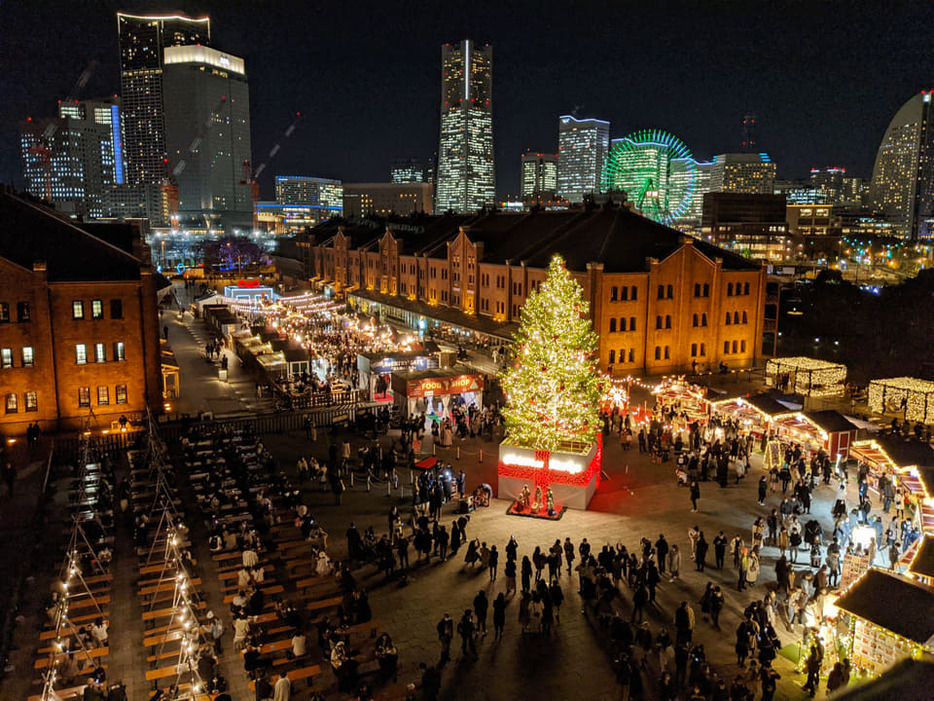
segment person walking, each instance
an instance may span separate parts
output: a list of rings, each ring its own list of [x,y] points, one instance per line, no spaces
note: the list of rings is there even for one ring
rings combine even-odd
[[[489,605],[489,602],[485,590],[480,590],[474,599],[473,604],[475,614],[477,622],[477,628],[481,635],[486,635],[486,622]]]
[[[290,701],[292,686],[291,682],[285,670],[283,670],[275,684],[273,697],[274,701]]]
[[[462,639],[462,647],[461,652],[462,658],[467,656],[468,647],[474,657],[477,657],[476,643],[475,640],[476,628],[471,609],[465,609],[464,613],[457,626],[457,631]]]
[[[709,604],[712,623],[717,630],[720,630],[719,617],[724,605],[724,598],[720,586],[714,586],[713,591],[711,595]]]
[[[490,551],[488,563],[489,563],[489,573],[491,582],[496,581],[499,555],[496,545],[491,545]]]
[[[493,603],[493,622],[495,638],[502,640],[505,622],[505,611],[507,604],[504,594],[501,591]]]
[[[697,506],[697,502],[700,497],[700,491],[699,486],[696,480],[692,480],[690,487],[690,497],[692,504],[692,511],[696,513],[698,510]]]
[[[747,575],[750,563],[750,559],[746,548],[743,548],[740,557],[738,572],[738,578],[737,587],[739,591],[744,591],[746,587]]]
[[[450,649],[454,631],[454,623],[449,613],[445,613],[443,617],[437,625],[437,629],[439,640],[441,644],[441,654],[440,665],[443,666],[450,658]]]
[[[517,569],[515,560],[507,557],[507,560],[504,569],[506,580],[506,594],[512,593],[515,594],[516,590],[516,571]]]
[[[575,548],[569,537],[567,537],[563,546],[565,555],[566,565],[569,576],[572,574],[573,568],[573,562],[575,558]]]
[[[527,593],[531,590],[532,569],[532,565],[528,556],[523,556],[521,567],[521,577],[522,593]]]
[[[702,572],[705,570],[706,562],[706,556],[709,546],[702,531],[697,542],[695,556],[696,566],[696,570]]]

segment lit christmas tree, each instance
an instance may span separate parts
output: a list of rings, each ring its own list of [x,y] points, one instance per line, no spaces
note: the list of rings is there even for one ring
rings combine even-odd
[[[600,427],[599,409],[601,392],[596,369],[597,338],[590,321],[588,303],[584,300],[582,288],[570,275],[562,258],[556,254],[550,262],[546,279],[537,290],[531,291],[522,311],[520,327],[515,337],[515,354],[512,364],[503,372],[502,381],[508,404],[504,411],[508,441],[516,446],[553,451],[560,450],[565,443],[588,443],[593,442]]]

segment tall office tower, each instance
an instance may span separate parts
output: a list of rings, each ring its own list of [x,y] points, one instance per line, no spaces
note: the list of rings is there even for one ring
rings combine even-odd
[[[22,125],[21,144],[27,192],[49,200],[64,214],[84,217],[99,218],[109,214],[110,193],[115,186],[124,182],[124,164],[119,101],[115,99],[76,101],[72,103],[59,103],[59,114],[57,118],[38,121],[30,119]]]
[[[812,168],[810,172],[810,186],[827,194],[827,202],[831,204],[838,204],[842,202],[844,191],[844,182],[846,179],[846,169],[841,167],[827,167],[822,169],[818,168]]]
[[[710,188],[711,172],[713,163],[708,161],[699,161],[695,163],[695,170],[694,194],[689,212],[678,222],[682,224],[688,224],[694,226],[699,226],[702,220],[704,195],[711,191]]]
[[[243,59],[204,45],[165,47],[164,52],[163,82],[165,141],[170,170],[178,189],[178,224],[183,225],[230,230],[236,227],[251,229],[253,213],[252,193],[244,175],[244,163],[251,161],[249,87]]]
[[[609,145],[609,122],[597,119],[578,119],[571,115],[560,116],[558,129],[559,155],[557,175],[557,195],[573,203],[583,202],[585,196],[597,194],[601,191],[601,179],[606,162]]]
[[[521,196],[524,201],[540,201],[553,198],[556,194],[557,182],[558,155],[531,151],[527,151],[521,155]]]
[[[303,206],[321,210],[323,215],[322,221],[332,216],[340,216],[342,212],[344,193],[342,181],[333,179],[305,176],[276,176],[275,180],[276,194],[276,202],[282,205]]]
[[[729,153],[715,156],[711,169],[710,192],[733,192],[753,194],[772,194],[777,168],[767,153],[748,154],[742,153]]]
[[[934,215],[934,125],[930,125],[932,92],[921,92],[906,102],[890,122],[877,153],[873,171],[870,193],[870,206],[887,217],[897,235],[913,239],[931,234]]]
[[[442,95],[435,211],[441,213],[449,211],[460,213],[472,213],[495,204],[495,180],[491,97],[492,87],[492,47],[465,40],[456,45],[446,44],[442,47]]]
[[[741,148],[744,153],[751,153],[755,151],[756,144],[755,137],[755,133],[756,115],[752,114],[748,114],[743,117],[742,128],[742,133]]]
[[[412,158],[406,159],[397,159],[393,161],[391,169],[391,177],[390,182],[395,184],[412,183],[421,183],[430,182],[428,178],[428,168],[421,160]]]
[[[121,65],[121,85],[124,116],[124,138],[127,166],[127,186],[139,189],[139,199],[145,201],[147,214],[154,225],[163,225],[165,213],[161,200],[161,187],[166,176],[166,155],[163,104],[163,72],[164,48],[172,46],[210,44],[210,18],[194,19],[178,15],[146,16],[117,13]]]

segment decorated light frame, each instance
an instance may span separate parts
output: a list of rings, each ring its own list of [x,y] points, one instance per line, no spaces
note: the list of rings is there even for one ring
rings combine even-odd
[[[840,364],[807,357],[787,357],[768,360],[766,366],[766,383],[771,386],[777,386],[778,380],[783,373],[788,372],[794,374],[794,384],[791,388],[794,393],[812,397],[823,397],[838,396],[843,394],[847,373],[847,366]]]
[[[869,385],[868,400],[870,410],[877,413],[895,413],[905,411],[905,420],[934,425],[934,382],[908,377],[897,377],[872,380]],[[890,402],[897,402],[894,408]]]

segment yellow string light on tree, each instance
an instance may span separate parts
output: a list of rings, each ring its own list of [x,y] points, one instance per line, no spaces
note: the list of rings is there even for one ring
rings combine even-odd
[[[563,443],[592,442],[600,427],[599,414],[601,391],[596,365],[597,336],[593,331],[582,289],[569,273],[562,258],[556,255],[551,260],[545,281],[530,294],[523,308],[520,327],[515,336],[515,354],[513,363],[505,369],[501,380],[508,400],[504,413],[508,438],[516,445],[554,451]]]

